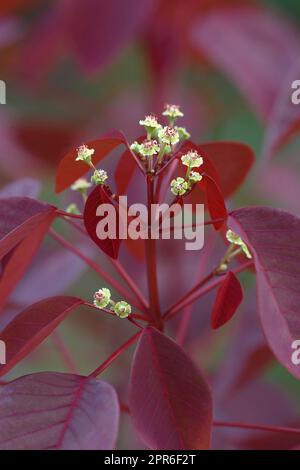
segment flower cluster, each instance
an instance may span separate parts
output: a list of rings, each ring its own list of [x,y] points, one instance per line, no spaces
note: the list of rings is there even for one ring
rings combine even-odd
[[[229,229],[226,234],[226,237],[228,241],[234,245],[238,245],[241,249],[241,251],[245,254],[248,259],[251,259],[252,257],[251,253],[250,253],[249,249],[245,243],[240,236],[231,230]]]
[[[131,313],[131,306],[127,302],[123,301],[114,302],[111,298],[111,291],[107,288],[103,287],[94,293],[94,307],[101,309],[105,308],[109,306],[114,313],[121,318],[127,318]]]
[[[181,160],[182,164],[187,167],[185,178],[179,177],[171,181],[170,188],[172,193],[176,196],[182,196],[192,189],[193,185],[202,180],[202,175],[197,171],[192,171],[193,168],[199,168],[203,163],[203,157],[195,150],[189,150],[186,154],[182,155]]]
[[[77,150],[77,154],[76,161],[81,161],[87,164],[90,168],[94,170],[94,172],[92,176],[90,182],[82,178],[76,181],[71,187],[73,190],[77,190],[84,196],[86,196],[87,191],[93,184],[98,185],[103,185],[108,177],[107,172],[102,169],[96,169],[93,163],[92,158],[96,149],[90,148],[86,145],[81,145]]]
[[[179,107],[175,105],[166,105],[163,116],[168,117],[169,121],[168,125],[164,126],[158,122],[157,118],[153,115],[148,115],[138,123],[145,128],[147,135],[146,139],[140,143],[136,141],[131,144],[131,150],[143,160],[148,161],[148,170],[151,171],[153,166],[153,157],[157,155],[157,164],[160,165],[163,161],[166,155],[170,154],[176,147],[178,143],[188,139],[190,135],[184,127],[179,127],[175,126],[176,119],[184,116]]]

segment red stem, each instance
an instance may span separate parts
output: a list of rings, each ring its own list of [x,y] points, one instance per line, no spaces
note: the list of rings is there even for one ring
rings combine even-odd
[[[287,427],[277,426],[264,425],[256,424],[244,423],[234,422],[230,422],[214,421],[213,424],[216,427],[226,427],[243,429],[248,430],[252,430],[272,432],[281,433],[300,434],[300,429]]]
[[[134,298],[128,295],[127,290],[113,278],[100,268],[96,263],[81,252],[77,247],[66,240],[53,229],[51,228],[48,233],[59,243],[80,258],[101,277],[108,283],[126,299],[133,305],[137,308],[139,308],[136,303]]]
[[[58,210],[57,213],[58,215],[62,217],[66,217],[78,219],[83,220],[83,215],[81,214],[73,214],[66,212],[62,210]]]
[[[152,238],[151,229],[151,207],[154,201],[153,186],[153,178],[151,175],[147,175],[147,195],[148,217],[148,236],[146,240],[145,247],[147,266],[147,274],[150,309],[151,313],[156,323],[156,326],[161,329],[162,328],[160,307],[157,277],[156,252],[156,240]]]
[[[164,313],[163,318],[168,320],[181,310],[192,303],[196,302],[200,298],[207,293],[215,288],[223,282],[224,277],[219,275],[217,279],[216,279],[207,286],[191,295],[183,303],[181,299]],[[247,269],[254,264],[252,260],[230,270],[236,274],[243,271]]]
[[[139,337],[141,333],[141,331],[140,331],[130,338],[116,350],[99,366],[88,376],[91,377],[96,377],[99,375],[113,362],[132,345]]]

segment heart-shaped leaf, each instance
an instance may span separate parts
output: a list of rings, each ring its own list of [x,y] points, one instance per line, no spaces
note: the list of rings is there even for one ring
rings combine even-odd
[[[78,306],[84,303],[80,298],[66,297],[55,297],[44,300],[30,306],[17,316],[5,328],[1,333],[1,340],[5,342],[7,351],[7,359],[5,365],[0,365],[0,376],[4,375],[42,342],[64,319],[71,312]]]
[[[119,212],[117,204],[111,197],[111,193],[107,187],[103,186],[97,186],[89,196],[85,205],[84,214],[84,223],[87,231],[90,237],[102,251],[112,258],[117,259],[121,242],[119,238]],[[103,226],[99,230],[99,223],[103,222]],[[103,210],[98,209],[102,206]],[[101,210],[101,215],[98,213]]]
[[[96,379],[70,374],[43,372],[22,377],[7,384],[1,388],[0,399],[0,418],[1,422],[0,435],[0,450],[48,450],[52,449],[61,450],[108,450],[114,447],[118,431],[119,409],[118,399],[115,390],[107,383]]]
[[[211,325],[213,329],[217,329],[226,323],[232,318],[241,302],[243,298],[243,292],[240,284],[237,278],[234,273],[228,272],[224,278],[223,282],[220,286],[218,290],[212,313],[211,318]]]
[[[292,342],[300,337],[300,273],[299,269],[300,261],[300,219],[284,211],[266,207],[250,207],[235,211],[231,214],[229,226],[242,237],[245,242],[249,244],[254,253],[257,276],[257,287],[259,312],[264,332],[270,347],[279,361],[296,377],[300,378],[300,368],[292,362]]]
[[[132,366],[129,400],[131,414],[135,425],[141,437],[150,448],[163,450],[168,449],[208,449],[210,445],[212,420],[212,399],[210,390],[202,374],[187,355],[175,342],[151,327],[144,330],[140,338]]]
[[[77,153],[77,149],[74,149],[67,153],[58,166],[56,177],[56,192],[60,192],[68,188],[78,179],[84,175],[89,171],[89,166],[85,163],[81,161],[76,161]],[[110,131],[101,136],[99,139],[91,141],[86,144],[88,147],[94,149],[93,162],[95,166],[114,149],[121,144],[128,145],[125,137],[121,132],[115,131]]]

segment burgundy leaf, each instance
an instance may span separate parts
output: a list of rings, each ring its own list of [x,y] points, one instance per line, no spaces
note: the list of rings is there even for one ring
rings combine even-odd
[[[67,153],[61,161],[58,167],[56,177],[56,191],[60,192],[68,188],[73,183],[88,172],[89,168],[87,164],[81,161],[76,161],[77,153],[77,149],[74,149]],[[95,152],[93,156],[93,163],[96,165],[107,155],[118,146],[122,144],[127,145],[126,137],[120,132],[114,130],[102,135],[99,139],[91,141],[86,144],[89,148],[93,148]]]
[[[300,319],[299,315],[300,301],[300,273],[299,269],[300,257],[300,219],[284,211],[266,207],[251,207],[234,211],[231,215],[231,221],[228,225],[248,243],[254,253],[255,264],[257,273],[257,287],[259,312],[264,332],[271,349],[277,358],[291,373],[300,379],[300,371],[299,366],[294,365],[292,361],[292,344],[295,339],[299,339],[300,331]]]
[[[193,29],[191,41],[195,50],[202,53],[234,82],[254,107],[266,120],[269,116],[282,83],[282,74],[289,70],[300,50],[298,34],[288,22],[282,17],[277,16],[272,12],[256,6],[244,6],[238,5],[229,7],[216,9],[200,17]]]
[[[300,128],[300,106],[293,103],[292,100],[292,96],[293,90],[291,86],[295,79],[300,76],[300,63],[298,61],[288,69],[288,73],[285,72],[285,77],[277,97],[265,133],[263,154],[268,158],[272,157],[274,153],[294,135]]]
[[[254,154],[251,148],[243,143],[223,141],[221,142],[214,142],[201,144],[199,147],[201,153],[208,156],[213,163],[219,175],[220,181],[220,188],[225,198],[230,196],[241,186],[253,164],[254,160]]]
[[[65,0],[64,4],[65,8],[65,28],[68,32],[71,45],[81,66],[88,72],[95,72],[107,65],[136,35],[141,30],[148,19],[157,0],[145,0],[141,2],[138,0],[126,0],[126,2],[115,0],[111,0],[108,2],[104,0],[77,0],[76,2],[69,0]]]
[[[208,175],[204,175],[203,179],[196,185],[201,188],[202,188],[205,194],[207,203],[207,207],[210,215],[213,220],[222,219],[218,222],[214,222],[214,226],[216,230],[220,230],[224,225],[227,218],[227,211],[225,203],[224,198],[219,187],[215,181]]]
[[[114,389],[108,383],[95,379],[71,374],[44,372],[22,377],[9,383],[1,388],[0,401],[0,418],[1,422],[0,435],[0,450],[44,450],[48,449],[65,450],[106,450],[114,448],[118,430],[119,410],[118,398]]]
[[[110,191],[105,186],[97,186],[89,196],[85,205],[84,214],[84,223],[87,231],[90,237],[102,251],[112,258],[117,259],[121,242],[122,241],[118,238],[119,228],[119,212],[117,206],[112,199]],[[104,216],[97,215],[97,208],[103,204],[109,205],[112,211],[115,211],[115,217],[109,219],[111,223],[115,223],[116,232],[115,236],[109,236],[105,239],[100,239],[97,234],[97,226],[99,222],[107,217],[107,210]],[[108,226],[106,230],[110,230]]]
[[[55,216],[56,208],[47,204],[42,203],[29,198],[25,198],[15,197],[16,198],[0,199],[0,259],[4,256],[21,241],[31,234],[34,230],[38,230],[40,225],[47,221],[51,222]]]
[[[73,297],[68,297],[55,297],[44,300],[30,306],[21,313],[9,324],[5,328],[1,334],[1,339],[5,342],[7,350],[7,363],[4,365],[0,365],[0,376],[4,375],[42,342],[64,319],[71,312],[78,306],[84,303],[81,299]]]
[[[125,194],[129,184],[133,177],[134,173],[136,169],[136,163],[132,157],[131,150],[127,149],[121,156],[116,169],[115,173],[115,177],[117,188],[118,194],[121,195]],[[138,143],[142,143],[147,136],[143,135],[134,140],[138,142]]]
[[[131,412],[134,423],[141,437],[150,448],[163,450],[168,449],[208,449],[210,445],[212,418],[212,399],[210,389],[201,373],[182,349],[173,341],[151,327],[144,330],[141,336],[135,355],[132,368],[129,399]]]
[[[217,329],[226,323],[232,318],[243,299],[243,292],[240,284],[237,278],[234,273],[228,272],[224,278],[223,282],[220,286],[218,290],[216,298],[211,317],[211,325],[213,329]]]

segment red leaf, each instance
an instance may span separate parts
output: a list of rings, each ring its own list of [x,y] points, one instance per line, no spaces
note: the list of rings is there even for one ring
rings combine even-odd
[[[218,290],[212,313],[211,318],[211,325],[213,329],[217,329],[226,323],[232,318],[243,299],[243,292],[240,284],[236,276],[232,272],[228,272],[225,277],[223,282],[220,286]]]
[[[297,60],[297,64],[293,64],[286,77],[285,76],[277,97],[265,132],[263,153],[268,158],[272,157],[274,153],[292,137],[300,128],[300,107],[292,102],[292,92],[294,91],[291,86],[295,79],[300,76],[300,65]]]
[[[6,259],[5,268],[0,281],[0,308],[4,305],[7,298],[12,290],[25,272],[55,216],[57,208],[28,198],[16,198],[0,199],[0,260],[10,252],[10,256]]]
[[[6,327],[1,334],[1,340],[5,341],[7,352],[7,363],[4,365],[0,365],[0,376],[4,375],[41,343],[64,319],[70,312],[83,303],[81,299],[73,297],[54,297],[42,301],[28,307],[21,313],[9,324]]]
[[[128,148],[121,156],[116,169],[115,174],[115,178],[118,194],[121,195],[125,194],[129,184],[133,176],[136,169],[136,164],[132,156],[132,152]],[[144,135],[135,139],[138,143],[142,143],[145,140],[146,136]]]
[[[300,219],[284,211],[266,207],[251,207],[234,211],[231,215],[230,227],[241,236],[254,252],[257,277],[257,287],[259,312],[265,335],[271,349],[277,358],[291,373],[300,379],[300,368],[292,363],[292,343],[295,339],[299,339],[300,327],[299,311],[300,307]]]
[[[78,179],[84,175],[90,170],[87,164],[81,161],[76,161],[77,153],[77,149],[74,149],[67,153],[58,166],[56,178],[56,192],[60,192],[66,189]],[[122,144],[127,145],[126,137],[119,131],[110,131],[103,135],[98,139],[87,143],[87,147],[95,149],[95,152],[93,156],[93,163],[96,165],[107,155],[118,146]]]
[[[197,184],[198,188],[202,188],[205,194],[207,203],[207,207],[210,215],[213,220],[223,219],[222,220],[213,224],[216,230],[220,230],[223,226],[227,218],[227,211],[224,199],[220,189],[216,182],[208,175],[204,175],[203,179]],[[192,190],[191,196],[194,197],[193,194],[195,192],[196,188]],[[196,203],[195,199],[193,203]]]
[[[241,186],[253,164],[254,160],[254,154],[251,148],[243,143],[223,141],[221,142],[204,143],[199,146],[200,153],[207,154],[214,165],[219,175],[220,181],[220,188],[225,198],[230,196]]]
[[[173,341],[151,327],[144,330],[140,338],[133,362],[131,377],[129,400],[131,414],[136,427],[142,439],[152,449],[166,450],[189,449],[208,449],[210,445],[212,420],[212,399],[210,390],[202,374],[182,349]]]
[[[117,259],[121,242],[122,241],[118,238],[119,228],[119,212],[116,204],[111,197],[111,194],[107,188],[103,186],[97,186],[88,197],[84,211],[84,223],[87,231],[90,237],[100,249],[112,258]],[[112,210],[115,210],[115,220],[111,220],[111,222],[115,222],[116,233],[114,238],[108,235],[107,239],[100,239],[97,234],[97,226],[100,221],[106,218],[106,216],[97,216],[97,208],[103,204],[105,204],[110,206]]]
[[[289,69],[299,55],[299,37],[297,31],[284,18],[274,14],[271,10],[266,10],[256,6],[239,6],[220,8],[200,17],[195,24],[192,34],[192,45],[198,53],[202,54],[232,80],[264,119],[269,117],[279,90],[282,84],[282,74]]]
[[[44,372],[22,377],[9,383],[1,388],[0,405],[0,417],[1,421],[0,436],[0,450],[47,450],[51,449],[64,450],[106,450],[114,448],[118,430],[119,410],[118,398],[114,389],[108,383],[95,379],[71,374]]]

